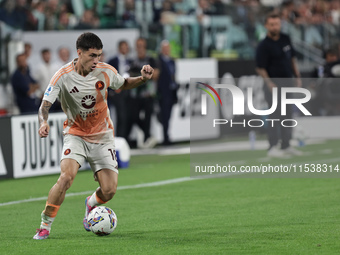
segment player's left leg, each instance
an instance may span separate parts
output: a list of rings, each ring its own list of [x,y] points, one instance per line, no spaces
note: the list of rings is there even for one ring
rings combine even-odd
[[[95,180],[99,182],[99,188],[90,196],[85,199],[85,215],[83,221],[83,223],[85,230],[90,231],[89,225],[87,221],[87,217],[90,211],[96,206],[104,204],[112,198],[116,192],[118,180],[118,165],[115,151],[114,142],[110,143],[104,144],[96,144],[86,143],[89,150],[87,159],[94,173]]]

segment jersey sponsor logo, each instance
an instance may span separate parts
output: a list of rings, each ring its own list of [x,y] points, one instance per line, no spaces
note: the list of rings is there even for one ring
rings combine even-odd
[[[75,85],[72,90],[68,92],[71,93],[75,93],[79,92],[79,91]]]
[[[98,109],[94,109],[96,110],[84,111],[80,111],[80,113],[79,113],[82,118],[84,119],[90,117],[94,117],[98,115],[99,113]]]
[[[103,81],[97,81],[95,85],[95,86],[97,90],[101,90],[104,89],[105,85]]]
[[[67,149],[64,151],[64,155],[69,155],[71,151],[71,149]]]
[[[81,102],[83,107],[87,109],[89,109],[93,108],[96,103],[96,98],[95,100],[94,96],[90,95],[87,95],[83,97]]]
[[[51,86],[48,86],[44,94],[45,96],[49,96],[53,89],[54,88],[50,85]]]

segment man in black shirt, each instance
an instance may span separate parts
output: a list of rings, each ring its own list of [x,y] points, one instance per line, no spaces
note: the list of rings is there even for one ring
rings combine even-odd
[[[147,81],[143,88],[138,88],[133,92],[130,93],[131,96],[128,103],[130,111],[129,118],[130,116],[130,122],[128,126],[128,134],[129,134],[134,124],[136,124],[140,127],[144,134],[144,139],[143,144],[138,144],[137,140],[137,146],[143,148],[152,148],[157,144],[157,140],[150,134],[151,124],[151,118],[153,113],[154,103],[154,99],[156,95],[156,88],[155,81],[157,81],[159,74],[159,70],[155,59],[147,55],[147,42],[145,38],[138,38],[136,41],[136,50],[137,56],[131,61],[129,72],[131,77],[136,74],[139,67],[147,63],[154,68],[154,75],[152,80]]]
[[[276,14],[269,14],[265,20],[265,26],[267,30],[267,35],[259,44],[256,51],[256,70],[259,75],[264,78],[265,83],[264,87],[265,97],[269,107],[272,105],[272,92],[274,87],[278,87],[278,103],[276,111],[269,116],[269,119],[277,119],[281,120],[286,119],[292,119],[292,110],[291,105],[287,105],[287,112],[286,116],[281,116],[281,88],[286,87],[293,86],[294,82],[291,80],[293,76],[297,77],[296,82],[297,87],[301,87],[300,73],[297,66],[295,58],[295,51],[288,36],[280,32],[281,28],[281,24],[280,17]],[[268,124],[268,137],[270,146],[268,153],[269,156],[278,157],[284,156],[286,154],[300,155],[302,153],[289,146],[289,142],[291,138],[292,129],[288,127],[282,127],[276,122],[272,128],[272,124]],[[279,140],[281,137],[281,150],[277,147]]]

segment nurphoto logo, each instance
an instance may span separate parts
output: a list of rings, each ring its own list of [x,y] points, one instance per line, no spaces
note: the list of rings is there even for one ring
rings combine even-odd
[[[221,98],[216,89],[227,90],[231,93],[233,102],[232,105],[233,115],[245,115],[245,104],[251,113],[258,116],[268,116],[273,113],[278,109],[280,110],[280,116],[287,116],[287,107],[290,105],[294,105],[306,116],[310,116],[311,114],[303,104],[307,103],[311,99],[311,95],[310,91],[304,88],[292,87],[274,87],[272,90],[272,104],[269,109],[255,109],[253,102],[253,87],[248,87],[246,92],[247,94],[247,100],[245,100],[245,96],[243,90],[233,84],[215,84],[212,86],[201,82],[197,82],[197,87],[206,93],[201,93],[201,115],[207,115],[207,94],[211,97],[217,107],[217,104],[213,94],[208,89],[212,91],[220,102],[220,106],[224,107]],[[261,117],[260,119],[251,119],[247,121],[245,119],[240,122],[233,122],[233,120],[223,119],[213,119],[213,127],[220,125],[224,125],[229,123],[231,127],[234,125],[239,125],[253,127],[260,127],[264,126],[265,121],[274,126],[275,122],[280,122],[282,127],[294,127],[298,125],[297,120],[293,119],[283,119],[265,118]],[[287,95],[291,93],[302,95],[302,97],[296,98],[288,98]],[[201,88],[203,86],[206,88]]]

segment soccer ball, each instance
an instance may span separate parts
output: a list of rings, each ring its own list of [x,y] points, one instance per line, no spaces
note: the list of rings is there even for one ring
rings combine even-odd
[[[106,235],[108,235],[114,231],[117,225],[117,217],[113,210],[108,207],[103,206],[99,206],[95,208],[89,213],[87,220],[90,226],[90,230],[97,235],[101,236]]]

